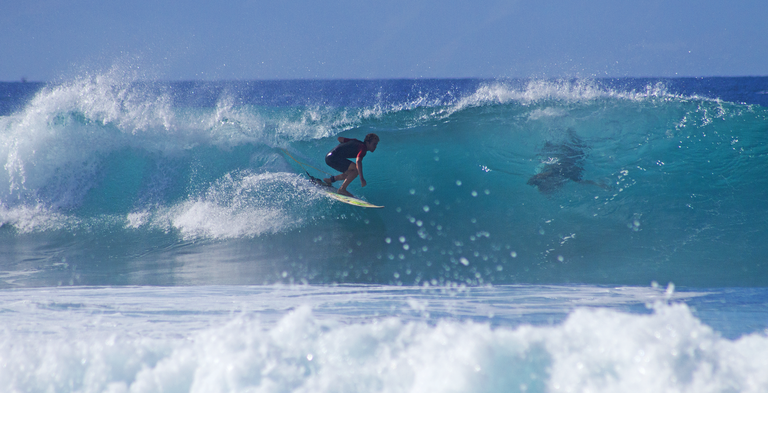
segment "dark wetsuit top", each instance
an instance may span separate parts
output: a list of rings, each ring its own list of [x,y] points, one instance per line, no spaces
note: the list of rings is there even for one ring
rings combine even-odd
[[[363,158],[367,153],[367,148],[364,142],[362,142],[356,139],[350,139],[345,142],[341,143],[330,152],[327,155],[325,159],[327,165],[342,173],[346,172],[349,168],[350,163],[355,164],[357,157]]]
[[[564,179],[569,179],[578,182],[582,180],[582,176],[584,161],[586,156],[580,145],[570,144],[561,144],[557,145],[547,142],[544,147],[544,154],[551,159],[555,157],[556,163],[548,165],[542,172],[548,172]]]

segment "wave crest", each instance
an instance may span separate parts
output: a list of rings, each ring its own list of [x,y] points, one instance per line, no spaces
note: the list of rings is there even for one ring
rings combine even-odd
[[[4,337],[0,343],[0,357],[5,359],[0,370],[1,391],[172,392],[734,392],[767,392],[768,378],[762,359],[768,350],[768,338],[757,333],[733,341],[725,339],[697,319],[685,304],[658,304],[651,315],[630,314],[603,309],[581,309],[573,312],[562,325],[492,329],[488,324],[442,320],[435,325],[390,319],[364,324],[345,324],[318,319],[308,307],[299,307],[267,330],[257,321],[237,317],[225,325],[198,332],[185,339],[168,338],[160,340],[141,336],[97,336],[88,338],[72,335],[76,339]]]

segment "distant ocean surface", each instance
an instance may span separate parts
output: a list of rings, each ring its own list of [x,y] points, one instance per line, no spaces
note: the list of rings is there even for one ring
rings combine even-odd
[[[0,83],[0,392],[767,392],[768,383],[768,78],[537,80],[432,80],[169,82],[141,80],[115,69],[55,83]],[[305,170],[319,178],[335,172],[323,162],[339,136],[362,139],[370,131],[382,138],[377,150],[364,158],[366,188],[356,179],[348,190],[384,209],[362,209],[329,199],[306,181]]]

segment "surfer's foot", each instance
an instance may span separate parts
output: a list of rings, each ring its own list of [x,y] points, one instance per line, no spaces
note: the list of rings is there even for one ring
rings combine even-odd
[[[344,195],[350,197],[354,197],[351,193],[345,190],[340,189],[336,192],[342,195]]]
[[[333,185],[331,184],[335,181],[334,176],[329,177],[331,178],[324,178],[323,181],[328,185]]]

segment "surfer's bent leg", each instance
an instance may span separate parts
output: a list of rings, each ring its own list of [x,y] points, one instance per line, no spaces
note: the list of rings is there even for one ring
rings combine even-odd
[[[335,177],[340,180],[343,178],[344,182],[338,190],[338,193],[345,195],[352,196],[346,189],[351,182],[358,176],[357,166],[353,163],[349,167],[346,172],[340,175]]]
[[[347,171],[349,170],[350,160],[335,155],[331,152],[326,155],[325,161],[327,165],[342,173],[325,179],[324,177],[323,181],[329,185],[336,181],[345,180]]]

